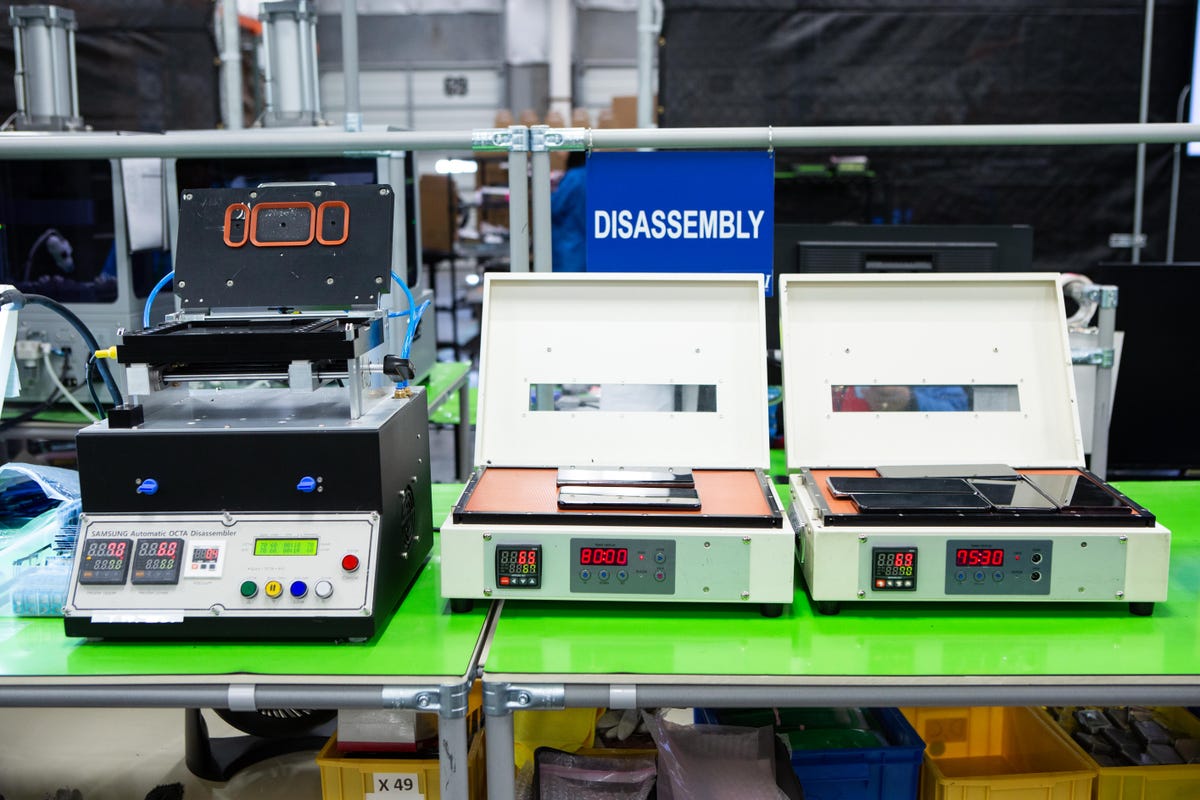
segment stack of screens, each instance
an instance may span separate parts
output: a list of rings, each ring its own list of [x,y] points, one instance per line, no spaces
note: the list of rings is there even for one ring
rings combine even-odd
[[[691,469],[683,468],[637,469],[559,468],[557,475],[558,498],[557,504],[560,509],[580,510],[617,509],[648,510],[699,510],[701,505]]]
[[[829,477],[827,485],[834,497],[849,498],[861,513],[927,512],[932,513],[1025,513],[1032,512],[1105,513],[1128,514],[1129,508],[1120,497],[1082,473],[1035,474],[991,477]]]

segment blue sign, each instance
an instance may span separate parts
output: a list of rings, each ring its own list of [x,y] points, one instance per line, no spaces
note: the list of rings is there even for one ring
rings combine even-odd
[[[590,155],[587,165],[587,270],[593,272],[715,272],[764,274],[768,296],[772,293],[774,174],[773,152],[601,152]]]

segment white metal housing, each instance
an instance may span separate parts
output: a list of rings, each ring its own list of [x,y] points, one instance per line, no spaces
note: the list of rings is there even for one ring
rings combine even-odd
[[[694,468],[765,468],[769,465],[763,282],[761,276],[642,274],[529,274],[487,274],[484,289],[476,464],[506,466],[684,466]],[[530,385],[547,383],[646,384],[716,384],[716,413],[618,412],[530,412]]]
[[[1015,273],[1007,274],[972,274],[796,275],[780,277],[787,467],[792,468],[1000,463],[1028,467],[1078,467],[1085,463],[1059,275],[1052,273]],[[1019,411],[916,413],[835,413],[832,409],[833,385],[922,385],[1018,386]]]

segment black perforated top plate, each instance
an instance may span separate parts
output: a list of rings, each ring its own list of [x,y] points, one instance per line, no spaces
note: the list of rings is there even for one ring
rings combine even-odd
[[[185,311],[218,308],[343,308],[376,306],[380,293],[389,291],[393,234],[394,192],[386,185],[352,186],[298,185],[235,189],[191,189],[181,192],[175,290]]]

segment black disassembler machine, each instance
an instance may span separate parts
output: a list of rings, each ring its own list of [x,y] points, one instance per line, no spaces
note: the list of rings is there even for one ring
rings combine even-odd
[[[180,310],[155,328],[122,334],[115,358],[125,366],[131,395],[127,404],[77,435],[83,510],[73,577],[65,610],[66,635],[137,639],[364,639],[382,628],[426,560],[432,540],[426,398],[423,389],[395,388],[412,373],[404,359],[383,354],[384,313],[378,299],[390,286],[394,196],[389,186],[267,185],[256,188],[188,190],[181,193],[175,284]]]

